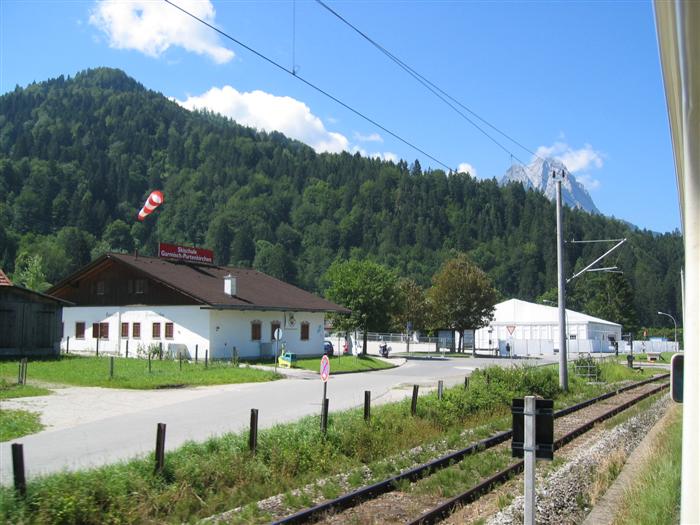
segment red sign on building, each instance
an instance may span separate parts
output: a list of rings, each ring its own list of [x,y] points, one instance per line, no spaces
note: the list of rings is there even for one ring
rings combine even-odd
[[[199,248],[167,244],[168,243],[159,243],[159,257],[169,259],[198,263],[202,263],[213,264],[214,253],[210,250]]]

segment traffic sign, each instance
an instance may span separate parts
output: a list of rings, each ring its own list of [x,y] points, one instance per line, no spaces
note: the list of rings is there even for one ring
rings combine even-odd
[[[507,329],[510,335],[512,335],[516,328],[516,326],[514,325],[507,325]]]
[[[282,332],[280,328],[276,328],[273,335],[275,340],[279,341],[282,337]]]
[[[320,372],[321,378],[324,383],[328,380],[330,373],[330,362],[328,356],[324,355],[321,360],[320,368]]]

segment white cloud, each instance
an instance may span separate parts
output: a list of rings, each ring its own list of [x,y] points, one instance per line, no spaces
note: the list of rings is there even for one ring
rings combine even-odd
[[[589,191],[598,189],[601,183],[588,172],[593,169],[599,169],[603,167],[604,159],[604,155],[601,151],[594,150],[590,144],[584,144],[584,148],[574,149],[568,144],[562,141],[558,141],[550,146],[540,146],[536,151],[536,155],[540,157],[553,157],[561,161],[572,174],[576,174],[576,179]]]
[[[476,169],[470,164],[465,162],[464,163],[460,163],[457,168],[457,172],[460,173],[468,173],[473,177],[477,177],[477,173]]]
[[[357,145],[353,145],[350,151],[353,154],[358,153],[362,156],[372,158],[374,158],[386,161],[390,161],[395,163],[399,163],[399,158],[397,154],[392,152],[377,152],[369,153],[364,149]]]
[[[219,39],[213,31],[167,3],[144,0],[99,0],[91,13],[89,22],[107,35],[110,47],[121,49],[133,49],[153,57],[158,57],[172,46],[181,47],[188,51],[208,56],[218,63],[229,62],[234,56],[234,52],[219,45]],[[179,0],[178,5],[214,26],[215,11],[210,1]]]
[[[279,131],[290,137],[301,141],[309,145],[319,152],[338,152],[349,149],[349,140],[343,135],[326,129],[321,119],[314,115],[305,103],[290,97],[273,95],[262,91],[240,92],[228,85],[222,88],[214,87],[200,96],[190,96],[184,101],[175,101],[187,109],[206,109],[231,118],[244,125],[267,131]]]
[[[594,150],[590,144],[585,144],[584,147],[576,150],[566,143],[562,142],[556,142],[551,146],[541,146],[536,150],[536,155],[540,157],[553,157],[563,162],[571,173],[587,170],[591,168],[601,168],[603,165],[603,160],[604,156],[601,152]]]
[[[377,132],[366,135],[360,134],[362,133],[355,132],[354,135],[355,140],[362,142],[383,142],[383,139]]]
[[[371,152],[370,157],[377,158],[381,159],[385,161],[390,161],[396,163],[398,163],[399,159],[398,155],[392,152],[375,152],[377,153],[372,153]]]

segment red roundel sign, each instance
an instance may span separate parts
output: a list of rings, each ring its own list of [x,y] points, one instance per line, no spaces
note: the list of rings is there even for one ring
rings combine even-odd
[[[323,382],[327,382],[330,374],[330,362],[328,356],[324,355],[321,360],[320,368],[320,372],[321,378]]]

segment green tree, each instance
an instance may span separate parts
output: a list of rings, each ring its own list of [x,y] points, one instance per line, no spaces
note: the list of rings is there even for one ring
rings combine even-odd
[[[12,281],[16,284],[35,291],[43,292],[50,288],[51,284],[47,282],[42,267],[42,257],[39,255],[32,255],[26,252],[21,252],[17,257],[15,264],[15,270]]]
[[[428,291],[428,297],[431,305],[434,328],[450,328],[458,331],[460,335],[459,347],[462,348],[462,333],[468,329],[477,329],[487,325],[489,321],[493,319],[493,313],[497,298],[497,293],[487,275],[467,258],[466,254],[461,254],[445,263],[433,278],[432,286]]]
[[[367,351],[367,334],[369,330],[375,331],[386,330],[396,309],[397,299],[397,278],[393,271],[379,264],[369,260],[358,260],[354,259],[347,261],[336,260],[328,269],[324,275],[323,280],[328,284],[325,290],[326,297],[352,310],[349,316],[332,316],[334,327],[344,330],[359,328],[363,330],[363,356]]]
[[[391,329],[395,331],[402,332],[406,329],[408,323],[412,324],[414,330],[423,330],[427,327],[429,314],[429,308],[425,290],[417,283],[413,279],[405,278],[400,278],[397,283],[397,306],[391,320]]]
[[[639,320],[634,301],[634,296],[631,286],[623,274],[613,273],[600,273],[591,275],[587,274],[575,280],[572,294],[576,303],[584,313],[599,318],[621,324],[625,332],[636,332],[639,328]]]
[[[129,252],[133,251],[134,245],[133,239],[131,235],[131,229],[125,222],[120,219],[117,219],[107,226],[105,230],[102,238],[112,250],[122,252]]]
[[[273,244],[265,240],[261,240],[256,242],[256,253],[252,268],[277,278],[286,282],[292,283],[296,282],[296,269],[294,263],[291,258],[279,244]]]

